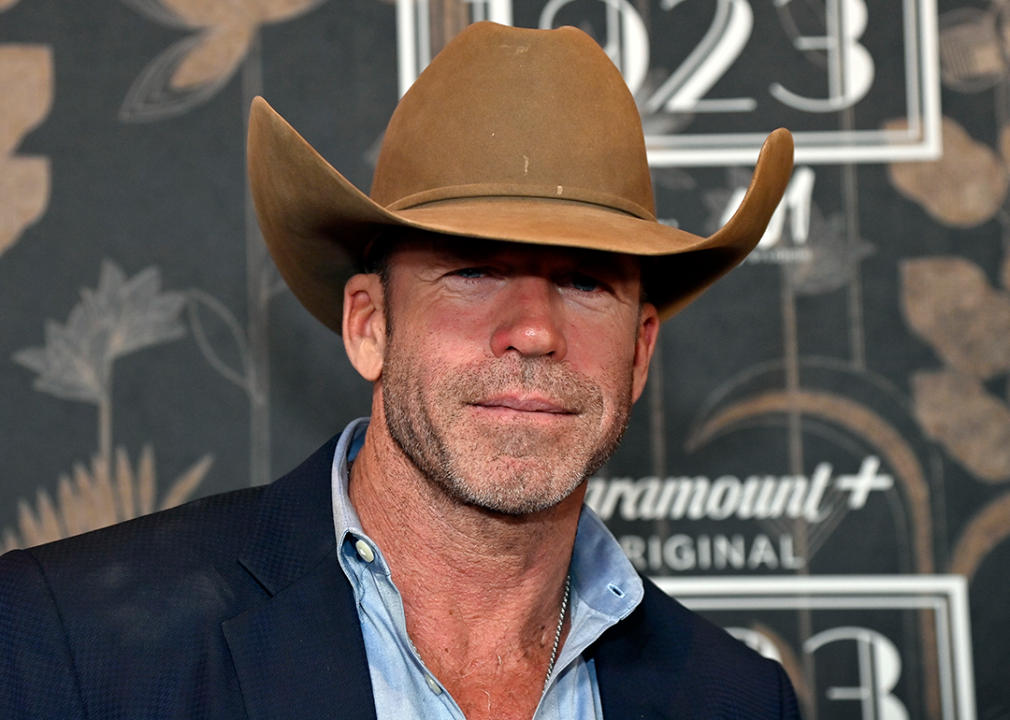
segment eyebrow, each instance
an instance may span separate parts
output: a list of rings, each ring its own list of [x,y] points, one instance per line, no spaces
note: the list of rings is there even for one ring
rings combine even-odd
[[[623,268],[632,272],[639,266],[632,257],[611,252],[564,246],[534,245],[530,244],[530,248],[548,248],[561,255],[567,256],[572,262],[573,268],[584,272],[608,275],[621,274]],[[439,241],[432,242],[432,248],[436,253],[447,261],[479,264],[493,260],[497,254],[510,252],[503,242],[501,248],[496,248],[496,241],[475,240],[472,244],[467,244]],[[523,248],[523,243],[511,243],[512,248]]]

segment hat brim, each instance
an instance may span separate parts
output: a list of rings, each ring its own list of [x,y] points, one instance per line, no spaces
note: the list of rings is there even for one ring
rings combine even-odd
[[[732,218],[712,236],[704,237],[602,206],[579,201],[516,196],[471,197],[442,200],[396,211],[381,207],[341,175],[260,97],[255,99],[250,112],[248,150],[250,188],[263,236],[281,275],[301,303],[331,330],[341,333],[343,289],[348,278],[360,271],[366,246],[385,229],[392,227],[411,228],[451,235],[532,244],[585,248],[652,258],[646,265],[646,294],[664,320],[676,314],[748,255],[760,239],[791,178],[793,155],[792,135],[782,128],[769,135],[762,149],[747,194]]]

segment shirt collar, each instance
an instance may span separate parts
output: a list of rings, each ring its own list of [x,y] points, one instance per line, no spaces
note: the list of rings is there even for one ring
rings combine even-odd
[[[358,516],[349,498],[349,467],[362,447],[369,422],[369,418],[358,418],[350,423],[341,434],[336,447],[332,464],[331,479],[333,515],[337,547],[341,546],[348,532],[363,534]]]

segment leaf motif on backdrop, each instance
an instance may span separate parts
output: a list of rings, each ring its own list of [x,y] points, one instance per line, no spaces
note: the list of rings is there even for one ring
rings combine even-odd
[[[928,435],[937,441],[955,458],[979,479],[991,483],[1010,481],[1010,406],[989,394],[978,379],[954,370],[916,373],[912,379],[915,415]]]
[[[16,362],[38,373],[33,387],[62,399],[92,402],[98,406],[98,453],[91,463],[96,484],[112,463],[112,376],[114,360],[141,349],[182,337],[187,330],[179,317],[185,304],[185,293],[161,290],[160,272],[153,265],[129,279],[113,261],[107,260],[103,263],[97,290],[82,288],[82,300],[73,308],[65,325],[52,321],[46,324],[46,346],[25,349],[13,355]],[[198,480],[189,480],[183,487],[190,493]],[[40,514],[46,507],[40,494]],[[86,488],[79,483],[78,489],[84,493]],[[123,493],[127,488],[120,483]]]
[[[1010,293],[992,288],[982,270],[970,261],[955,256],[906,260],[901,265],[902,309],[909,326],[932,346],[948,368],[938,372],[919,372],[912,377],[912,386],[916,418],[927,434],[980,480],[992,483],[1010,480],[1010,405],[990,394],[982,382],[1010,372]]]
[[[946,364],[965,373],[984,380],[1010,370],[1010,294],[992,289],[981,269],[969,261],[955,256],[906,260],[900,265],[903,312],[910,327],[931,344]]]
[[[125,448],[117,448],[115,469],[110,469],[100,455],[93,456],[89,469],[80,463],[75,465],[72,479],[65,474],[60,477],[55,499],[45,490],[39,490],[34,508],[24,499],[19,502],[19,517],[17,531],[9,527],[5,530],[0,552],[49,542],[111,525],[159,510],[177,506],[189,498],[204,478],[213,463],[213,455],[207,454],[178,477],[156,507],[157,484],[155,474],[154,448],[149,444],[143,448],[136,470],[131,465]]]
[[[254,28],[246,24],[238,23],[209,29],[199,36],[199,41],[181,60],[169,79],[172,90],[182,90],[214,84],[224,78],[228,78],[241,61],[252,38]]]
[[[53,102],[53,59],[51,47],[43,45],[3,44],[0,48],[0,124],[0,256],[16,242],[24,229],[38,220],[47,207],[50,193],[50,170],[48,158],[33,156],[17,156],[13,153],[26,133],[41,123],[49,113]],[[0,10],[7,9],[0,4]]]
[[[213,96],[231,77],[244,59],[260,26],[293,18],[309,11],[325,0],[236,0],[232,2],[207,2],[203,0],[122,0],[128,5],[155,22],[169,26],[195,30],[194,34],[174,44],[155,58],[136,79],[128,92],[120,111],[120,119],[126,122],[157,120],[184,113]]]
[[[252,371],[249,346],[244,334],[233,314],[218,300],[206,292],[194,289],[189,292],[188,314],[194,337],[202,353],[212,367],[221,375],[251,394],[255,388],[252,378]],[[216,323],[225,328],[232,345],[231,355],[237,357],[239,368],[232,367],[221,355],[227,355],[224,348],[220,353],[207,330],[207,324],[202,318],[201,307],[206,308]]]
[[[142,71],[128,91],[119,113],[120,121],[127,122],[155,121],[182,114],[210,98],[231,78],[230,72],[219,77],[215,81],[181,89],[174,87],[172,79],[179,66],[192,50],[202,43],[203,35],[195,35],[186,38],[171,46],[157,57]]]
[[[184,29],[190,29],[190,24],[167,6],[158,0],[122,0],[123,3],[148,19],[171,28]]]
[[[65,326],[50,320],[46,326],[46,346],[21,350],[13,356],[16,362],[37,372],[35,388],[61,398],[99,403],[108,393],[113,360],[142,348],[180,338],[187,332],[179,317],[185,303],[184,292],[160,292],[161,281],[158,269],[150,266],[129,280],[114,262],[107,260],[103,263],[98,289],[82,289],[82,301],[73,308]]]
[[[839,289],[849,284],[853,276],[853,268],[875,252],[875,246],[861,237],[853,241],[847,237],[845,215],[838,213],[825,220],[818,206],[812,203],[811,207],[809,236],[801,246],[809,251],[806,258],[785,266],[786,275],[795,292],[800,295],[819,295]]]
[[[187,330],[179,317],[186,302],[185,292],[161,291],[161,276],[157,267],[150,267],[129,278],[112,260],[104,260],[97,289],[82,288],[82,299],[71,311],[65,326],[50,320],[46,326],[46,345],[17,352],[13,360],[38,373],[34,387],[62,399],[92,402],[98,406],[98,452],[92,457],[89,470],[82,462],[75,465],[72,480],[66,474],[59,479],[55,502],[47,490],[39,489],[34,509],[24,499],[19,503],[19,533],[8,527],[2,540],[7,549],[38,544],[102,527],[154,511],[156,492],[154,452],[150,443],[144,447],[136,471],[131,467],[128,454],[122,446],[112,451],[112,374],[115,359],[135,351],[183,337]],[[210,469],[214,458],[207,454],[176,479],[157,509],[172,508],[190,497]]]
[[[260,34],[261,26],[297,17],[322,4],[322,0],[125,0],[122,1],[156,23],[193,32],[161,53],[135,79],[120,110],[120,119],[127,122],[156,120],[184,113],[213,96],[241,68],[243,118],[254,95],[262,94],[262,68]],[[246,263],[248,286],[253,289],[249,301],[242,368],[224,361],[202,330],[195,334],[200,348],[213,367],[229,380],[243,386],[250,401],[250,481],[252,485],[265,484],[271,479],[270,449],[269,330],[269,302],[281,284],[252,215],[246,214]],[[232,314],[213,311],[220,318]],[[199,322],[199,313],[192,315]]]
[[[931,345],[947,367],[938,372],[919,372],[912,377],[915,416],[925,432],[977,478],[990,483],[1010,481],[1010,403],[991,394],[982,382],[1004,375],[1010,370],[1010,293],[992,288],[982,269],[961,257],[910,259],[901,264],[902,308],[908,326]],[[997,218],[1007,243],[1007,193],[1010,182],[1010,125],[1000,128],[996,151],[972,139],[961,125],[949,117],[943,117],[943,159],[930,163],[893,163],[889,169],[891,182],[899,192],[918,203],[943,225],[967,228]],[[939,17],[941,74],[945,85],[962,93],[980,92],[1006,80],[1008,73],[1006,23],[1009,6],[1001,1],[987,10],[960,7]],[[998,279],[1004,288],[1010,288],[1010,254],[1005,255]],[[902,127],[896,121],[886,127]]]
[[[1001,158],[987,145],[974,141],[956,121],[945,116],[942,123],[943,155],[941,159],[933,162],[899,162],[890,164],[888,169],[891,183],[901,194],[919,204],[940,223],[955,227],[972,227],[987,221],[999,211],[1006,195],[1010,178]],[[902,120],[885,123],[885,130],[906,130],[907,122]]]
[[[967,93],[978,92],[992,87],[1006,75],[1006,62],[997,26],[995,13],[978,8],[964,7],[944,13],[939,19],[939,52],[943,84],[958,91]]]

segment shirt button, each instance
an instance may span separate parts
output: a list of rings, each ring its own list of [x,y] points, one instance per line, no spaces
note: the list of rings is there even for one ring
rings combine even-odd
[[[441,695],[442,690],[435,679],[430,675],[425,675],[425,679],[428,686],[431,691],[436,695]]]
[[[355,542],[355,548],[360,558],[367,563],[371,563],[375,557],[373,552],[367,543],[364,540],[360,539]]]

